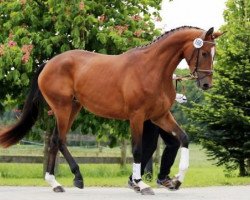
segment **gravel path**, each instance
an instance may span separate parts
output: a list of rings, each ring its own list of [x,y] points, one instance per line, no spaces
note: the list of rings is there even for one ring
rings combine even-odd
[[[86,188],[82,190],[75,188],[66,188],[66,193],[56,193],[52,192],[51,188],[47,187],[16,187],[4,186],[0,187],[0,200],[86,200],[126,200],[136,200],[140,199],[161,200],[223,200],[250,200],[250,185],[246,186],[224,186],[214,187],[192,188],[182,188],[178,191],[171,192],[165,189],[154,189],[156,195],[150,196],[144,196],[139,193],[135,193],[135,192],[128,188],[108,188],[92,187]]]

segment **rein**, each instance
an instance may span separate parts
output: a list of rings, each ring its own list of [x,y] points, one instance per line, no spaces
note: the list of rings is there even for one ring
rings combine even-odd
[[[186,88],[182,83],[182,81],[193,80],[197,79],[197,77],[196,77],[192,74],[188,74],[190,75],[180,76],[176,76],[172,79],[175,80],[175,87],[177,92],[178,86],[178,82],[180,82],[182,90],[181,92],[184,96],[186,93]]]

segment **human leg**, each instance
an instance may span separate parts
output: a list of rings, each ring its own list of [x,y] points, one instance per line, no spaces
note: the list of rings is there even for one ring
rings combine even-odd
[[[164,142],[166,146],[162,154],[161,161],[160,171],[158,175],[158,179],[163,179],[167,177],[169,175],[170,171],[171,168],[174,163],[178,150],[180,146],[180,141],[174,136],[170,133],[165,132],[164,130],[160,128],[159,131],[159,133]]]
[[[171,190],[175,190],[177,189],[173,183],[173,182],[169,175],[171,168],[174,163],[178,150],[180,146],[180,142],[176,137],[171,134],[173,133],[166,133],[163,129],[159,129],[159,133],[163,140],[166,146],[164,150],[161,158],[161,162],[160,171],[158,175],[157,183],[160,187],[161,186],[165,187]]]

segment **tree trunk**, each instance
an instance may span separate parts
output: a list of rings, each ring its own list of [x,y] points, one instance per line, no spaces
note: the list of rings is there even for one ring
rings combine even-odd
[[[102,153],[103,149],[101,145],[101,142],[99,140],[97,143],[98,151],[98,153]]]
[[[49,142],[50,134],[47,130],[44,134],[44,149],[43,153],[44,157],[43,164],[43,176],[44,178],[47,168],[48,161],[49,147]]]
[[[248,158],[247,161],[247,174],[250,175],[250,158]]]
[[[126,139],[122,138],[121,141],[121,164],[120,162],[121,167],[125,167],[126,166],[127,154],[127,143]]]
[[[247,175],[245,165],[244,160],[245,159],[239,161],[239,176],[242,176],[240,177],[245,176]]]

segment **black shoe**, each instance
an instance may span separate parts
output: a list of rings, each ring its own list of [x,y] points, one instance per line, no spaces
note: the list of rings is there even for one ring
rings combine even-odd
[[[168,175],[166,178],[161,180],[159,179],[157,179],[157,183],[158,187],[162,187],[166,188],[170,190],[176,190],[172,180]]]

